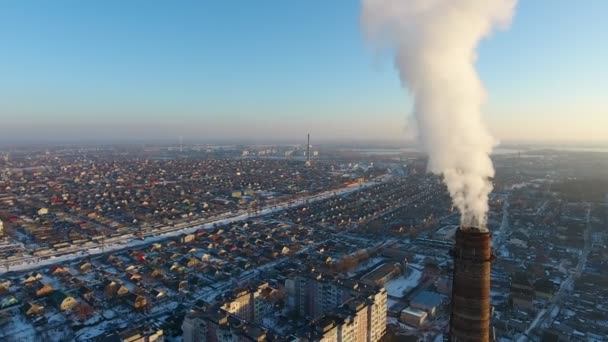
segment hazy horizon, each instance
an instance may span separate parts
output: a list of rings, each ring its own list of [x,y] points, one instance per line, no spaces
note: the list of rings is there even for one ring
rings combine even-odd
[[[319,141],[409,141],[415,138],[415,125],[411,118],[412,98],[404,91],[387,53],[373,50],[365,42],[360,31],[359,2],[330,2],[318,0],[292,4],[275,0],[259,4],[244,2],[186,2],[167,4],[138,1],[75,2],[59,1],[46,3],[26,1],[0,3],[0,75],[0,142],[55,141],[122,141],[194,139],[231,141],[293,141],[309,132]],[[608,47],[600,42],[608,33],[608,24],[601,15],[608,10],[607,1],[588,1],[585,6],[573,6],[569,1],[521,1],[510,29],[481,42],[477,66],[489,97],[483,112],[489,131],[502,143],[608,144],[608,102],[605,97]]]
[[[153,146],[179,146],[180,142],[185,146],[209,145],[214,146],[259,146],[270,145],[275,146],[298,145],[306,145],[306,132],[295,136],[279,138],[273,137],[221,137],[187,136],[149,137],[133,137],[117,135],[113,137],[94,137],[90,136],[77,138],[53,137],[26,137],[12,138],[0,137],[0,148],[6,147],[47,146],[81,146],[85,147],[102,146],[134,146],[138,145]],[[388,149],[411,148],[421,149],[420,143],[415,139],[408,139],[402,136],[396,139],[384,138],[352,138],[348,137],[334,138],[320,137],[311,132],[311,146],[354,148],[384,148]],[[545,148],[552,149],[566,148],[581,149],[599,149],[603,150],[608,148],[608,141],[562,141],[556,140],[552,141],[536,140],[500,140],[492,150],[519,148],[537,150]]]

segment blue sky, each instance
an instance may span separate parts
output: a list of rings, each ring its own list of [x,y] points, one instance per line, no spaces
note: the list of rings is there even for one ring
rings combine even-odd
[[[275,0],[155,1],[47,1],[7,0],[0,3],[0,140],[31,137],[55,139],[106,138],[171,138],[181,135],[187,138],[289,138],[311,132],[322,139],[396,139],[408,136],[407,120],[411,101],[401,86],[389,56],[374,54],[364,40],[359,26],[360,4],[354,0],[318,0],[296,1]],[[501,140],[608,141],[608,20],[608,0],[524,0],[519,3],[512,26],[483,42],[479,50],[478,69],[490,95],[486,110],[488,126]]]

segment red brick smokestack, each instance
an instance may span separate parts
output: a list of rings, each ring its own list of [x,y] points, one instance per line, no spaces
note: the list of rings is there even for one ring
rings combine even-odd
[[[456,232],[455,245],[453,251],[454,265],[450,327],[449,338],[451,342],[473,342],[482,341],[486,342],[491,340],[490,318],[491,314],[490,297],[490,280],[491,262],[494,257],[491,250],[491,234],[486,230],[470,227],[461,227]]]

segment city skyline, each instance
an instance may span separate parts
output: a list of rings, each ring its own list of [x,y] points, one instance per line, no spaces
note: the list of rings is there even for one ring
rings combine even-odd
[[[367,44],[360,30],[359,3],[311,1],[294,5],[270,0],[261,5],[242,2],[182,2],[179,6],[133,2],[76,3],[67,1],[43,4],[31,1],[1,4],[0,45],[4,57],[0,63],[0,115],[2,122],[0,141],[45,141],[178,139],[207,140],[285,141],[312,132],[316,141],[377,140],[412,141],[416,132],[411,117],[411,99],[401,87],[389,55]],[[567,1],[520,2],[510,29],[481,42],[477,66],[490,97],[484,109],[485,120],[492,134],[504,142],[601,143],[608,138],[608,104],[602,95],[606,71],[601,62],[608,57],[608,48],[599,43],[608,30],[601,17],[608,5],[601,1],[588,1],[585,6],[573,6]]]

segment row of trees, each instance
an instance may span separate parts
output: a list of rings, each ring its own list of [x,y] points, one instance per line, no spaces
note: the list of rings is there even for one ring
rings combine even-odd
[[[343,257],[337,261],[332,263],[330,266],[330,270],[338,273],[342,273],[347,272],[353,269],[361,263],[369,259],[370,255],[366,249],[363,249],[351,254]]]

